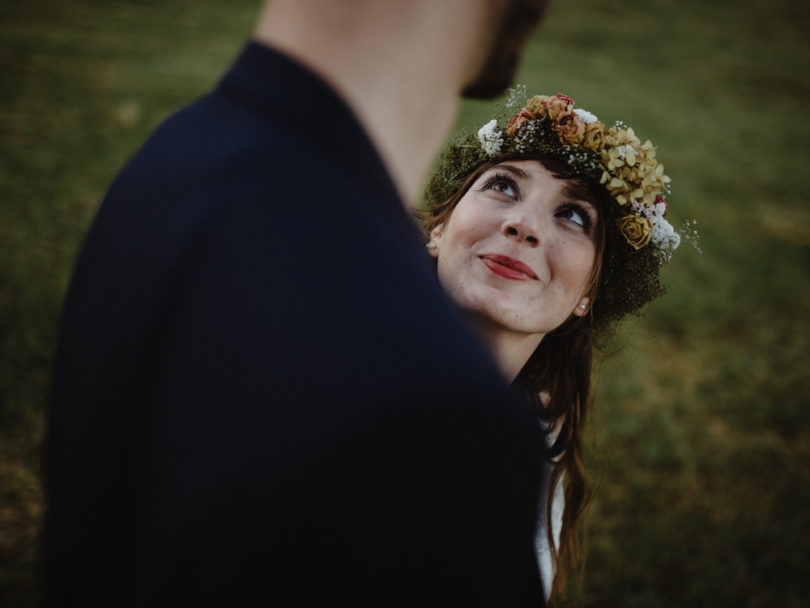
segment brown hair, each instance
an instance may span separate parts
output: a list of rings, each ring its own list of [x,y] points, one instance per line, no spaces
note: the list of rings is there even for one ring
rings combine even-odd
[[[586,293],[589,298],[589,312],[583,317],[572,316],[559,327],[546,335],[525,365],[515,381],[537,407],[538,417],[555,440],[547,453],[552,466],[546,510],[546,525],[549,545],[557,569],[551,597],[563,597],[567,578],[580,564],[580,545],[576,531],[576,524],[587,503],[589,492],[584,470],[581,441],[590,395],[592,362],[594,342],[593,306],[596,300],[610,238],[607,228],[609,197],[604,189],[590,180],[570,175],[563,161],[537,154],[520,154],[512,153],[491,158],[478,165],[463,181],[458,189],[445,200],[433,203],[429,201],[421,214],[425,231],[428,235],[435,228],[446,224],[459,201],[485,171],[508,160],[537,160],[558,178],[568,180],[572,195],[595,204],[600,215],[596,230],[596,258]],[[559,548],[555,545],[551,520],[552,502],[559,479],[564,479],[565,502]],[[545,393],[551,398],[541,400],[540,393]]]

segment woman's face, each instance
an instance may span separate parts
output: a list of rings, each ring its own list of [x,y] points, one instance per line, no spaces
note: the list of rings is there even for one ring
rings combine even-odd
[[[537,160],[504,161],[485,171],[460,200],[446,223],[432,230],[429,250],[438,260],[438,276],[441,284],[458,306],[480,318],[512,332],[544,335],[559,326],[572,314],[580,316],[587,312],[588,300],[585,294],[595,262],[597,229],[600,215],[594,204],[572,197],[568,180],[557,178]]]

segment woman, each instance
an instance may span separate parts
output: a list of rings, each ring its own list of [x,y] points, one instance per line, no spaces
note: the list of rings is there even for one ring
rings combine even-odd
[[[536,546],[545,589],[558,595],[577,559],[575,524],[586,502],[586,488],[581,451],[581,436],[589,396],[593,341],[620,320],[663,293],[658,273],[681,239],[664,217],[669,182],[650,142],[641,143],[632,130],[620,124],[608,129],[590,113],[576,108],[569,96],[535,96],[500,129],[496,120],[448,147],[427,189],[424,217],[429,251],[436,258],[439,280],[455,303],[466,312],[487,342],[507,379],[535,404],[549,444],[549,485],[544,491]]]

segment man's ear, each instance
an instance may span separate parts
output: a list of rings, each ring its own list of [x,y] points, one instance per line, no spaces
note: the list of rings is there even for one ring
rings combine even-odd
[[[432,229],[430,235],[430,239],[426,246],[429,254],[433,257],[437,258],[439,253],[439,249],[443,235],[444,224],[440,224]]]
[[[589,297],[583,296],[578,303],[573,312],[574,315],[580,317],[584,316],[588,311],[588,306],[590,299]]]

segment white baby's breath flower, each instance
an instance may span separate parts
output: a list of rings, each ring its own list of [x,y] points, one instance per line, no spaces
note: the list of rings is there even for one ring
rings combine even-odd
[[[517,84],[507,90],[507,97],[505,105],[507,109],[513,109],[511,110],[519,109],[524,103],[527,97],[527,87],[523,84]]]
[[[643,202],[639,201],[632,201],[630,206],[634,214],[641,216],[646,216],[646,207]]]
[[[489,156],[494,156],[500,152],[503,141],[501,131],[497,131],[497,120],[493,119],[480,128],[477,134],[483,150]]]
[[[580,120],[586,124],[589,124],[597,121],[599,119],[595,115],[583,109],[573,109],[574,113],[578,116]]]
[[[671,224],[663,217],[659,216],[653,225],[651,233],[651,242],[659,247],[663,251],[670,251],[675,249],[679,246],[681,239],[680,235],[676,232]]]
[[[696,228],[697,222],[696,220],[687,220],[680,232],[683,239],[692,244],[692,245],[699,253],[703,253],[699,245],[699,234]]]
[[[667,206],[665,202],[661,202],[650,205],[646,204],[642,201],[635,200],[631,202],[631,208],[634,214],[645,217],[653,224],[663,217],[667,210]]]

